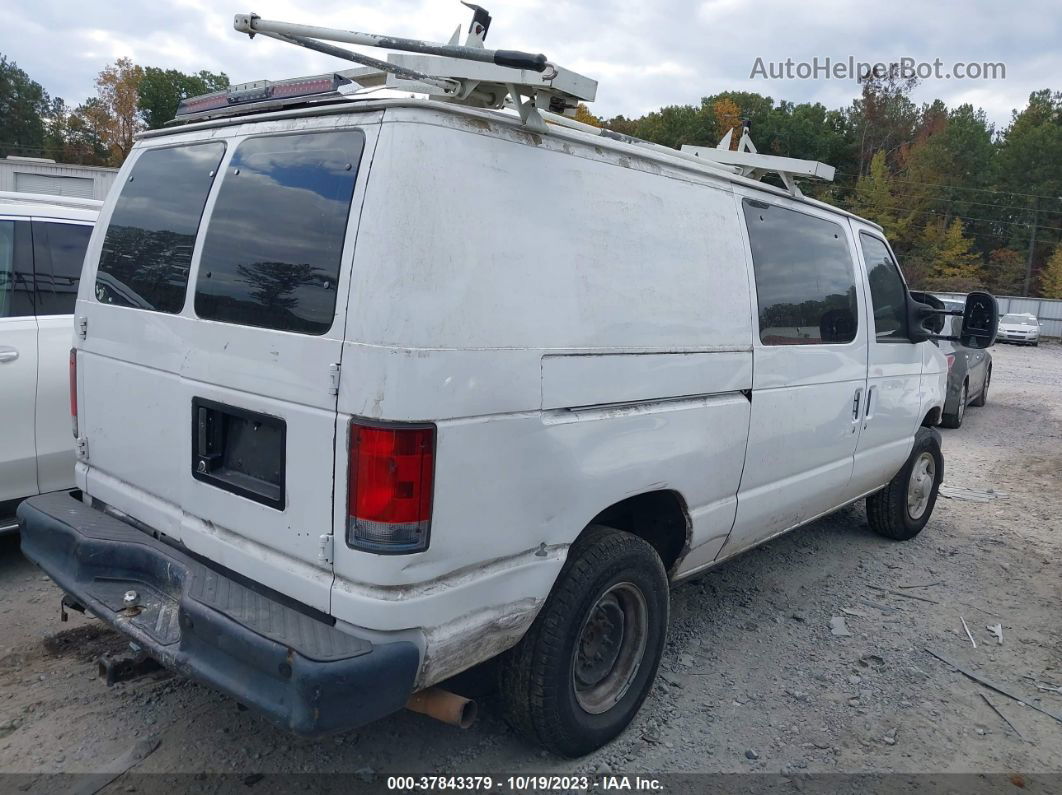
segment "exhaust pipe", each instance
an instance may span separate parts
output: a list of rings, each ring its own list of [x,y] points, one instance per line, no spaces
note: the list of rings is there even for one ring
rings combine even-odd
[[[460,728],[467,729],[474,723],[477,715],[477,706],[475,701],[436,687],[430,687],[412,695],[406,704],[406,708]]]

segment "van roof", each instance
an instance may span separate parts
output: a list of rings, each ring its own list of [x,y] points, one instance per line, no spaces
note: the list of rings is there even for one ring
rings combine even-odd
[[[8,216],[40,216],[70,220],[96,222],[103,202],[99,200],[43,194],[39,194],[9,191],[0,191],[0,214]]]
[[[186,133],[190,131],[242,125],[258,121],[373,111],[390,108],[407,108],[429,112],[444,112],[489,120],[512,127],[522,127],[517,114],[501,110],[483,109],[425,98],[405,97],[376,98],[353,96],[333,96],[294,107],[221,117],[203,121],[192,121],[179,125],[140,133],[137,138],[143,140]],[[722,180],[809,205],[851,218],[880,230],[880,225],[836,206],[804,196],[794,196],[786,190],[735,173],[724,166],[708,162],[700,163],[678,151],[658,146],[646,146],[627,140],[597,136],[564,126],[549,124],[547,135],[568,140],[576,140],[598,147],[621,151],[628,155],[711,176]]]

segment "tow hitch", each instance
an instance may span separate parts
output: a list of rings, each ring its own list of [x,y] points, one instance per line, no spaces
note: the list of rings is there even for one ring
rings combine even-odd
[[[162,669],[161,663],[148,655],[135,643],[130,643],[131,654],[119,656],[103,655],[98,659],[98,672],[99,678],[105,681],[107,685],[111,686],[118,682],[129,681],[150,674]]]

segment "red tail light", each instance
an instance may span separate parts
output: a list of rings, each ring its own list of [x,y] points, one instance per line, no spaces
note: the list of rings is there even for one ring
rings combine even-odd
[[[69,393],[72,430],[75,440],[78,436],[78,420],[77,397],[77,353],[76,348],[71,348],[69,355]]]
[[[381,553],[409,553],[427,549],[432,512],[435,435],[435,426],[378,427],[351,423],[350,435],[348,481],[348,544],[356,548]]]
[[[946,356],[948,367],[948,371],[950,372],[954,364],[955,358],[955,354],[946,354]]]

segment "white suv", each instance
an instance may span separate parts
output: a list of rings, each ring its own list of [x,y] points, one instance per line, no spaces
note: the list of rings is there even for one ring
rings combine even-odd
[[[73,487],[74,449],[70,432],[68,366],[72,337],[72,317],[86,247],[102,202],[43,195],[0,192],[0,415],[4,419],[0,446],[0,532],[15,529],[14,510],[18,501],[31,495]]]
[[[100,217],[76,306],[77,491],[29,500],[20,507],[23,550],[64,588],[67,602],[104,618],[169,667],[214,685],[298,733],[315,734],[352,728],[411,704],[432,711],[416,694],[498,654],[506,718],[528,737],[562,754],[584,754],[623,731],[652,685],[668,628],[669,585],[865,496],[872,528],[895,540],[913,537],[930,518],[943,470],[938,434],[948,365],[921,326],[929,307],[912,301],[881,228],[851,214],[675,152],[560,127],[530,132],[514,114],[434,101],[337,97],[241,114],[239,89],[217,118],[141,135]],[[981,296],[967,315],[994,309],[991,296]]]

